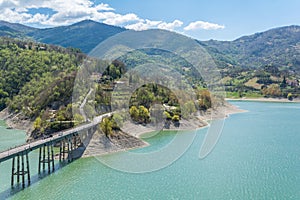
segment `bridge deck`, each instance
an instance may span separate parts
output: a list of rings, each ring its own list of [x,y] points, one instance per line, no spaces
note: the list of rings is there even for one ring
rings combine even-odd
[[[88,123],[89,124],[84,124],[74,128],[63,131],[53,134],[52,133],[52,137],[37,140],[17,147],[11,148],[5,151],[0,152],[0,163],[5,161],[16,156],[16,155],[28,152],[28,151],[32,151],[41,147],[49,143],[54,143],[60,141],[69,136],[77,132],[89,129],[95,126],[101,122],[103,117],[107,117],[111,115],[111,113],[108,113],[103,115],[95,117],[92,122]]]

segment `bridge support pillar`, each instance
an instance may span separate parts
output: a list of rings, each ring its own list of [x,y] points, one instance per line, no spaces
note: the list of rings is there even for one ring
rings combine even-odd
[[[60,143],[59,158],[60,162],[65,161],[66,158],[68,162],[72,162],[74,158],[74,150],[75,150],[80,146],[82,145],[82,141],[81,138],[78,133],[74,133],[73,135],[69,136],[68,136],[64,139],[60,141]],[[66,156],[67,154],[67,158]]]
[[[20,176],[22,179],[22,187],[25,188],[25,177],[27,174],[27,181],[29,186],[31,182],[30,177],[30,170],[29,163],[28,152],[26,151],[12,158],[12,166],[11,183],[12,188],[14,185],[14,177],[17,176],[17,181],[18,185],[20,181]],[[15,167],[15,157],[17,157],[17,170]],[[25,160],[26,158],[26,170],[25,167]],[[20,168],[20,163],[21,165],[21,171]],[[25,156],[25,158],[23,157]],[[25,152],[25,155],[24,154]],[[21,159],[20,158],[21,156]],[[21,161],[21,164],[20,162]]]
[[[69,162],[73,161],[73,146],[72,137],[70,137],[68,143],[69,145],[68,150],[69,148],[68,159]]]
[[[70,153],[69,146],[69,138],[66,138],[60,141],[60,146],[59,161],[61,162],[65,160],[66,158],[66,154],[68,155]]]
[[[74,145],[75,149],[81,146],[82,144],[82,140],[78,133],[74,136]]]
[[[40,146],[39,153],[39,157],[38,172],[40,175],[41,171],[41,163],[43,166],[43,171],[45,171],[45,166],[47,163],[48,170],[48,174],[52,173],[51,172],[51,164],[52,166],[52,171],[53,173],[55,169],[54,164],[54,158],[53,143],[48,143],[41,147]],[[46,156],[46,147],[47,149],[47,159]]]
[[[92,129],[90,129],[92,128],[88,129],[88,135],[91,135],[92,133]]]

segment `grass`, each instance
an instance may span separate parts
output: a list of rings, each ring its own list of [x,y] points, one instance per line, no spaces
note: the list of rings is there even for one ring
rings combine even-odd
[[[238,92],[226,92],[226,98],[231,98],[236,99],[241,98]]]
[[[243,92],[240,97],[240,93],[238,92],[226,92],[226,98],[238,99],[241,98],[245,97],[246,98],[262,98],[263,96],[263,95],[257,92],[246,92],[248,93]]]

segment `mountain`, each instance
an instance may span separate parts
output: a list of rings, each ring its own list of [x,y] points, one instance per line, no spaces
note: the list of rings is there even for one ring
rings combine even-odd
[[[90,20],[86,20],[69,26],[63,26],[52,28],[42,29],[36,30],[38,31],[31,32],[27,35],[40,42],[51,44],[59,45],[65,47],[75,47],[81,49],[83,52],[88,53],[94,48],[101,42],[110,37],[116,34],[126,30],[126,29],[114,26],[107,25],[102,23],[95,22]]]
[[[244,36],[233,41],[219,41],[215,40],[203,41],[196,41],[200,44],[211,54],[217,64],[221,68],[256,68],[268,65],[273,65],[278,67],[283,66],[287,66],[291,69],[296,70],[300,70],[300,26],[289,26],[285,27],[277,28],[263,32],[248,36]],[[24,25],[0,21],[0,36],[4,36],[22,38],[30,38],[36,41],[49,44],[53,44],[65,47],[72,47],[81,49],[82,52],[87,53],[97,46],[99,43],[112,36],[126,30],[126,29],[89,20],[85,20],[68,26],[63,26],[51,28],[41,29],[32,28]]]
[[[105,24],[89,20],[85,20],[80,22],[73,24],[69,26],[62,26],[51,28],[42,29],[38,29],[15,23],[11,23],[3,21],[0,21],[0,36],[3,36],[15,38],[29,39],[29,38],[42,43],[58,45],[64,47],[73,47],[81,49],[84,53],[88,53],[94,48],[101,42],[110,37],[116,34],[126,30],[126,29],[120,27],[112,26]]]
[[[2,36],[14,38],[23,38],[21,39],[27,38],[26,34],[28,34],[28,33],[36,30],[37,29],[33,28],[19,24],[6,22],[7,21],[1,21],[0,19],[0,36]]]
[[[0,36],[11,37],[23,37],[24,35],[18,31],[15,30],[7,26],[0,26]]]
[[[16,23],[12,23],[0,20],[0,27],[9,27],[12,31],[19,32],[26,34],[33,31],[38,30],[38,29],[31,27]]]
[[[253,35],[241,37],[233,41],[219,41],[213,40],[202,42],[201,43],[205,45],[209,51],[216,60],[220,60],[220,58],[227,58],[227,64],[234,64],[241,67],[259,67],[267,65],[282,66],[288,66],[292,68],[300,69],[300,26],[288,26],[284,27],[272,29],[265,32],[257,33]]]

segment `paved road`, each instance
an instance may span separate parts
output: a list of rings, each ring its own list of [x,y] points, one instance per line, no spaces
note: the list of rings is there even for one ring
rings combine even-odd
[[[101,122],[103,117],[108,117],[112,115],[112,113],[108,113],[101,115],[94,118],[92,122],[85,124],[79,126],[74,128],[63,131],[53,134],[51,135],[53,136],[45,139],[40,139],[33,142],[29,143],[13,148],[11,148],[5,151],[0,152],[0,163],[9,159],[15,156],[20,153],[37,149],[45,144],[52,142],[56,142],[61,140],[67,136],[71,135],[76,132],[82,131],[93,127],[94,126],[95,126]]]

